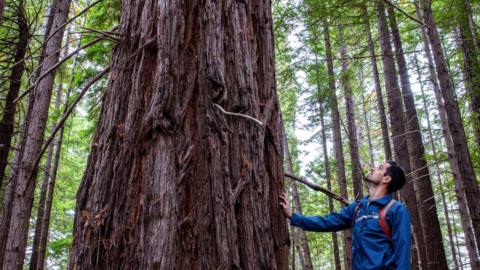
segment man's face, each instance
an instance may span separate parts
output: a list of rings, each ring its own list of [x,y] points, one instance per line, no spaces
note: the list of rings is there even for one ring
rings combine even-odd
[[[375,167],[373,167],[370,169],[370,173],[367,177],[366,175],[365,181],[379,185],[386,176],[385,175],[386,172],[388,167],[390,167],[390,164],[386,162],[383,163]]]

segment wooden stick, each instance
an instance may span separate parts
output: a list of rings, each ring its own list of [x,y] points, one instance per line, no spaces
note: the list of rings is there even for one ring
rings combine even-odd
[[[307,181],[306,179],[297,177],[288,173],[284,173],[284,177],[285,176],[292,179],[302,183],[312,189],[316,191],[319,191],[336,200],[346,205],[350,205],[349,204],[348,200],[336,194],[329,190],[311,182]]]
[[[223,109],[224,108],[219,105],[220,104],[214,103],[215,106],[221,110],[224,114],[229,115],[243,117],[251,120],[262,126],[263,126],[263,122],[250,116],[238,113],[229,112]]]
[[[418,23],[422,26],[424,26],[430,29],[432,29],[432,27],[410,15],[405,11],[388,0],[384,0],[384,2],[391,6],[395,9],[397,10],[408,18]]]

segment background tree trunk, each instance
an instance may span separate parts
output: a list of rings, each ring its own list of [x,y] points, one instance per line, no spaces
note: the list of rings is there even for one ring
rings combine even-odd
[[[349,148],[351,160],[352,172],[352,177],[354,196],[357,199],[363,198],[363,180],[360,161],[358,146],[357,130],[355,118],[354,104],[353,97],[352,88],[350,84],[350,73],[348,66],[346,48],[343,38],[343,26],[339,26],[339,40],[340,46],[341,69],[342,71],[340,81],[343,89],[346,108]]]
[[[418,197],[418,208],[422,226],[425,245],[427,250],[428,268],[437,269],[448,269],[447,261],[443,244],[441,229],[437,214],[436,202],[432,187],[429,168],[425,158],[425,151],[421,131],[409,78],[408,69],[403,50],[400,35],[397,24],[393,7],[390,4],[387,9],[395,52],[400,78],[403,99],[405,107],[406,119],[405,126],[406,126],[408,150],[410,157],[410,161],[414,186]]]
[[[30,123],[24,135],[26,138],[24,146],[24,153],[19,161],[19,169],[14,188],[15,192],[12,201],[11,216],[6,237],[5,250],[3,256],[3,269],[22,269],[25,253],[30,216],[33,202],[34,190],[38,168],[33,168],[34,163],[38,156],[41,150],[48,113],[55,75],[54,70],[43,78],[38,77],[35,88],[35,96],[31,114],[28,120]],[[42,75],[58,62],[59,52],[62,43],[64,26],[62,30],[58,31],[46,44],[45,57],[40,73]],[[54,18],[52,29],[58,29],[65,23],[67,18],[70,4],[70,0],[59,0]]]
[[[216,269],[220,268],[243,269],[287,269],[288,238],[286,221],[279,206],[278,197],[283,190],[282,147],[281,125],[278,101],[275,88],[271,4],[269,0],[253,2],[194,1],[123,1],[119,30],[124,39],[113,52],[112,71],[87,167],[77,198],[77,209],[74,228],[74,240],[69,263],[69,269],[109,268],[114,269]],[[263,122],[262,126],[246,118],[225,115],[213,104],[219,104],[227,110],[255,117]]]
[[[390,119],[392,130],[392,136],[394,149],[395,159],[404,170],[407,175],[407,182],[401,191],[401,196],[410,212],[413,228],[414,239],[419,256],[419,260],[423,268],[427,266],[427,258],[425,245],[417,205],[417,201],[410,173],[411,169],[405,131],[405,118],[403,110],[402,98],[398,84],[396,70],[390,42],[390,36],[384,9],[383,0],[377,0],[376,10],[378,30],[380,37],[380,42],[382,50],[382,55],[384,72]]]
[[[435,21],[432,13],[430,0],[422,0],[422,4],[423,14],[425,22],[428,26],[427,31],[430,43],[432,47],[437,74],[447,116],[448,124],[458,165],[460,185],[465,186],[465,195],[478,248],[480,245],[480,204],[478,204],[478,198],[480,198],[480,192],[478,187],[469,152],[464,129],[457,101],[456,100],[452,82],[448,70],[448,68],[441,44],[441,41],[437,30]]]
[[[330,36],[329,25],[327,19],[324,17],[322,21],[325,47],[326,59],[328,74],[329,99],[332,122],[332,131],[334,139],[334,144],[335,156],[337,164],[336,170],[337,180],[340,189],[340,193],[342,197],[348,200],[344,156],[341,132],[340,117],[339,113],[336,93],[335,76],[333,64],[333,57]],[[352,246],[351,231],[346,229],[343,233],[343,237],[344,265],[344,269],[349,270],[352,268]]]
[[[5,186],[3,179],[8,179],[5,175],[5,171],[8,164],[8,155],[10,151],[14,129],[16,106],[18,104],[13,102],[18,96],[21,85],[21,79],[25,69],[25,62],[21,60],[25,57],[28,44],[30,38],[29,27],[25,15],[25,4],[23,0],[18,3],[17,17],[18,27],[18,38],[15,55],[13,62],[17,64],[12,68],[9,79],[9,86],[7,95],[5,101],[5,105],[0,125],[0,190]]]
[[[362,15],[366,28],[368,47],[372,69],[375,86],[375,90],[380,121],[382,132],[383,144],[383,148],[386,160],[392,160],[392,152],[391,148],[386,115],[385,112],[385,108],[380,80],[380,78],[377,64],[377,60],[375,52],[375,47],[372,36],[370,22],[366,5],[361,5],[361,11]]]

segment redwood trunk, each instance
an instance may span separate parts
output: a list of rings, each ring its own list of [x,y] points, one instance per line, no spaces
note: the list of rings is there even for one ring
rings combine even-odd
[[[427,267],[427,258],[426,251],[418,209],[416,196],[411,177],[409,174],[411,172],[409,156],[405,131],[405,118],[403,110],[402,98],[398,84],[396,70],[390,42],[390,35],[384,10],[383,0],[377,0],[376,10],[378,31],[380,36],[380,42],[382,50],[383,65],[390,118],[395,159],[404,170],[407,175],[407,182],[401,191],[401,195],[410,213],[413,227],[414,238],[419,256],[419,261],[423,267]]]
[[[326,18],[323,18],[322,22],[324,31],[323,30],[326,55],[326,59],[328,74],[329,100],[332,120],[332,131],[334,139],[334,144],[335,156],[337,164],[336,170],[337,180],[340,190],[341,196],[348,200],[344,156],[341,132],[340,116],[339,113],[336,92],[335,76],[333,64],[333,57],[329,29],[329,24]],[[352,246],[351,231],[346,229],[343,234],[344,269],[349,270],[352,268]]]
[[[406,119],[406,126],[408,150],[410,157],[410,161],[414,185],[418,198],[418,210],[420,215],[426,249],[427,249],[428,268],[437,269],[448,269],[447,260],[443,244],[442,235],[437,213],[436,202],[432,187],[429,167],[425,159],[425,151],[413,95],[409,78],[408,69],[403,51],[401,39],[397,24],[393,7],[390,4],[387,8],[397,63],[399,70],[403,99],[405,107]]]
[[[24,148],[24,153],[19,161],[20,166],[15,182],[14,193],[11,204],[12,205],[5,245],[5,250],[3,256],[3,269],[22,269],[24,260],[30,216],[33,203],[34,191],[38,168],[33,168],[33,165],[41,150],[48,113],[55,75],[55,70],[37,82],[34,101],[31,114],[28,120],[30,122],[24,136],[26,136]],[[63,35],[63,27],[46,44],[45,57],[40,74],[44,74],[46,71],[57,63],[59,55],[58,51],[61,46]],[[62,0],[58,2],[53,24],[52,29],[56,29],[62,26],[66,21],[70,4],[70,0]]]
[[[327,182],[327,189],[332,191],[331,178],[330,167],[327,148],[327,141],[325,129],[324,116],[324,110],[322,102],[319,102],[320,110],[320,115],[322,135],[322,144],[324,160],[325,174]],[[341,270],[340,258],[337,233],[332,231],[332,239],[333,251],[335,266],[335,270]],[[328,197],[329,212],[333,214],[334,210],[333,199],[330,197]]]
[[[287,269],[288,248],[287,224],[279,205],[278,196],[283,191],[282,141],[278,99],[275,88],[271,4],[269,0],[251,3],[232,1],[123,1],[119,29],[124,39],[113,52],[112,71],[87,167],[77,198],[77,208],[69,269]],[[228,111],[249,115],[262,121],[264,126],[243,117],[226,115],[213,104],[219,104]]]
[[[24,61],[20,61],[25,57],[28,44],[30,37],[28,23],[25,16],[25,4],[23,0],[18,5],[17,15],[18,29],[18,38],[15,55],[13,62],[17,64],[12,69],[9,79],[9,86],[7,95],[5,101],[5,105],[0,125],[0,189],[3,189],[4,185],[3,179],[8,179],[5,176],[5,171],[8,164],[8,158],[14,130],[15,115],[16,109],[16,103],[13,102],[18,96],[21,85],[21,80],[25,67]]]
[[[460,41],[464,63],[464,70],[466,79],[464,83],[468,95],[470,99],[471,119],[476,140],[477,147],[480,147],[480,54],[478,51],[480,48],[476,48],[474,31],[471,27],[469,16],[469,9],[467,0],[455,0],[456,12],[456,18],[459,26],[460,36]]]
[[[379,73],[377,64],[377,60],[375,52],[375,47],[372,36],[370,22],[366,5],[362,5],[361,10],[363,19],[365,24],[368,44],[368,47],[372,69],[375,86],[375,90],[380,121],[382,131],[383,145],[384,152],[386,160],[392,160],[392,152],[391,148],[386,115],[385,112],[385,108],[381,86]]]
[[[340,49],[341,65],[341,72],[342,70],[340,81],[344,92],[344,96],[346,107],[348,136],[350,157],[351,157],[352,175],[353,188],[354,192],[354,197],[359,199],[363,197],[363,187],[362,183],[363,179],[362,174],[360,160],[358,147],[357,128],[356,126],[352,88],[350,84],[350,72],[348,66],[346,48],[343,38],[343,26],[339,26]]]
[[[440,38],[432,12],[430,0],[422,0],[423,13],[426,24],[430,26],[427,30],[434,57],[435,64],[446,113],[454,150],[458,164],[460,185],[465,186],[465,195],[478,248],[480,245],[480,204],[477,202],[480,197],[480,192],[477,183],[470,156],[467,142],[459,109],[450,75],[448,71],[445,56],[444,56]]]

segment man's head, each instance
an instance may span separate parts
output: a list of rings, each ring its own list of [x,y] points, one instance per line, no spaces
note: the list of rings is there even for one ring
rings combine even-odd
[[[405,173],[404,173],[403,169],[398,166],[394,161],[385,161],[385,162],[376,167],[371,169],[371,171],[369,175],[365,177],[365,181],[375,185],[381,186],[385,186],[388,194],[392,193],[402,188],[406,181]]]

